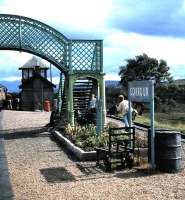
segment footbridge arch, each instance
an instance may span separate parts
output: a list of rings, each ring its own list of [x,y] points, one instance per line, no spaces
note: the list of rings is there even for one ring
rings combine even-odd
[[[85,76],[95,77],[99,81],[100,85],[102,91],[104,90],[103,77],[104,77],[103,68],[103,40],[76,40],[70,39],[65,36],[61,33],[50,26],[37,20],[26,17],[16,15],[4,14],[0,14],[0,50],[11,50],[28,52],[36,55],[48,61],[58,68],[65,75],[67,82],[67,88],[68,92],[67,96],[68,100],[68,119],[71,124],[74,124],[73,88],[73,84],[76,77]],[[102,112],[103,125],[105,121],[105,109],[102,105]],[[104,92],[100,92],[100,97],[104,103],[105,101]],[[105,103],[101,104],[105,106]]]

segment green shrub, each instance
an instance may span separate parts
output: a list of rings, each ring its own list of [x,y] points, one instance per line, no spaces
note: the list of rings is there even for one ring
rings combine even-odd
[[[65,128],[64,135],[70,140],[77,146],[85,150],[85,151],[89,151],[93,150],[97,147],[102,147],[107,146],[108,140],[108,130],[106,129],[99,135],[96,134],[96,128],[95,126],[90,124],[91,125],[82,126],[76,125],[73,127],[68,124]]]

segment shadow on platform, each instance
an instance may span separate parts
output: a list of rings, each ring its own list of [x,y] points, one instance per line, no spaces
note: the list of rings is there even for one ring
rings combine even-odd
[[[76,175],[72,172],[70,170],[72,165],[68,165],[64,167],[40,169],[41,174],[42,174],[48,183],[62,183],[78,181],[85,181],[89,180],[102,179],[119,178],[124,179],[139,178],[149,176],[157,175],[161,174],[161,173],[147,169],[130,169],[132,170],[127,169],[120,171],[113,171],[110,173],[105,172],[97,167],[94,163],[88,164],[90,163],[85,162],[87,163],[80,162],[82,163],[76,163],[76,166],[74,164],[73,167],[76,167],[80,170],[81,174],[80,175]]]
[[[52,183],[64,182],[75,181],[75,176],[63,167],[59,167],[57,168],[50,168],[40,169],[41,174],[44,176],[47,182]]]
[[[42,137],[49,137],[47,136],[51,134],[49,133],[45,133],[43,132],[47,132],[48,128],[46,127],[30,127],[32,128],[27,128],[11,129],[1,130],[1,136],[6,140],[18,139],[25,138]],[[45,134],[40,134],[43,133]]]

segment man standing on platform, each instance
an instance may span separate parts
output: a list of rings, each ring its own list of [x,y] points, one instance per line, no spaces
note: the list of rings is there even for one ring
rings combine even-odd
[[[128,118],[129,120],[128,114],[129,116],[128,112],[129,108],[128,101],[124,99],[124,96],[123,95],[119,95],[118,98],[118,105],[116,105],[117,110],[118,114],[118,116],[123,117],[123,121],[125,125],[125,127],[129,127],[129,125]]]

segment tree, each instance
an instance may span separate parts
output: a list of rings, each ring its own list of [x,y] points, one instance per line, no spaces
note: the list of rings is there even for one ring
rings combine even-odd
[[[127,88],[128,86],[128,81],[137,80],[147,80],[154,79],[157,87],[161,82],[171,82],[172,80],[172,78],[169,72],[169,68],[166,61],[161,59],[159,62],[157,59],[148,57],[148,55],[144,54],[143,55],[136,56],[136,57],[131,59],[127,59],[127,64],[123,66],[120,67],[120,70],[119,75],[121,76],[121,80],[120,82],[123,86]]]

